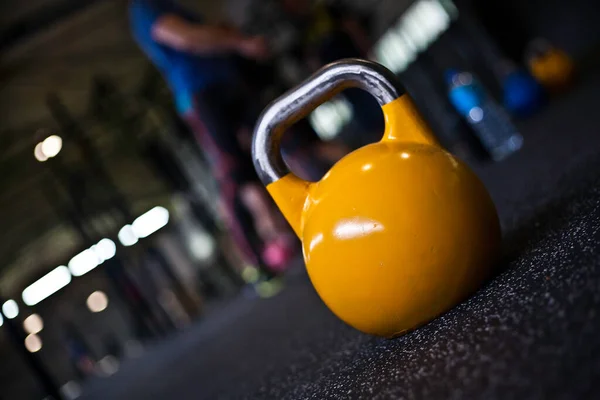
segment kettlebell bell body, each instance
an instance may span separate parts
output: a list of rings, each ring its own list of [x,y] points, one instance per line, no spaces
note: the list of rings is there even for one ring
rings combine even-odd
[[[301,240],[307,269],[311,280],[322,300],[341,319],[363,332],[386,337],[394,337],[422,325],[451,308],[476,290],[489,275],[499,248],[500,231],[496,210],[484,186],[466,165],[439,147],[407,95],[403,94],[393,74],[378,64],[352,59],[329,64],[299,87],[272,103],[263,114],[256,127],[253,143],[253,155],[256,168],[267,189]],[[373,94],[382,106],[386,122],[383,140],[354,151],[341,160],[318,182],[306,182],[288,171],[280,155],[278,143],[285,128],[346,87],[361,87]]]

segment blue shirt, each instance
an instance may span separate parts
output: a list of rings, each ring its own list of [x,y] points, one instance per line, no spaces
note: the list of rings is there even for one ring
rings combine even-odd
[[[211,84],[227,81],[234,75],[234,67],[230,58],[223,56],[216,56],[198,55],[179,51],[159,43],[152,38],[152,26],[162,16],[168,14],[174,14],[192,23],[202,23],[202,18],[180,7],[172,0],[133,0],[130,4],[129,14],[133,37],[141,48],[161,72],[167,81],[175,97],[176,106],[180,112],[186,112],[192,107],[193,94]]]

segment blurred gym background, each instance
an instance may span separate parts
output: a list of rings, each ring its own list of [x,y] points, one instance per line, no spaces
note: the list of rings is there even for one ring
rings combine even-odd
[[[259,271],[243,262],[218,216],[215,184],[192,134],[177,116],[167,86],[131,39],[125,1],[7,0],[0,3],[0,164],[1,168],[0,217],[3,227],[0,237],[0,399],[78,398],[89,382],[110,378],[128,360],[142,357],[158,343],[172,339],[175,332],[227,312],[227,302],[233,298],[268,298],[285,289],[285,281],[257,282]],[[346,0],[344,5],[362,17],[371,44],[367,55],[397,73],[442,144],[472,164],[500,162],[527,144],[526,123],[595,74],[598,66],[600,7],[593,1],[455,0]],[[291,53],[298,35],[293,25],[286,22],[276,1],[242,0],[229,1],[181,0],[211,20],[227,20],[248,33],[266,35],[274,52],[268,76],[256,91],[257,103],[264,105],[312,72]],[[364,144],[362,128],[349,101],[342,95],[319,107],[308,120],[322,141],[342,140],[350,149]],[[455,89],[476,84],[483,95],[477,104],[466,104]],[[299,257],[287,271],[288,275],[301,268]]]

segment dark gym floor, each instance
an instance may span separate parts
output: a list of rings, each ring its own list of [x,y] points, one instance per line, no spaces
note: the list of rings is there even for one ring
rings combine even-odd
[[[475,169],[494,197],[502,221],[505,239],[505,259],[498,275],[472,298],[431,323],[399,339],[387,340],[363,335],[336,319],[317,297],[300,265],[288,276],[286,289],[274,298],[265,300],[236,298],[180,334],[148,351],[142,358],[126,362],[114,377],[91,382],[85,389],[85,399],[219,399],[241,398],[296,399],[356,398],[373,399],[403,398],[484,399],[509,398],[546,399],[600,398],[600,310],[600,209],[600,115],[597,96],[600,92],[600,74],[596,73],[569,93],[554,101],[538,116],[519,125],[525,137],[525,149],[504,162]]]

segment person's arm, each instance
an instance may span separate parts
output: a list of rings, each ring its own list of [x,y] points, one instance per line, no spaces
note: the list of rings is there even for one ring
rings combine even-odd
[[[152,26],[152,38],[157,42],[180,51],[199,54],[220,54],[233,52],[252,58],[265,58],[268,54],[268,49],[265,40],[261,37],[246,37],[234,29],[192,23],[174,14],[165,14],[157,19]]]

